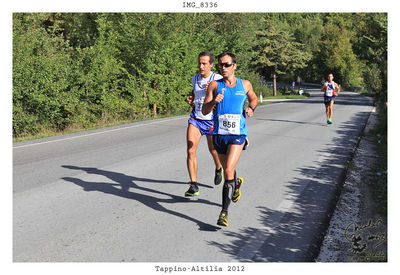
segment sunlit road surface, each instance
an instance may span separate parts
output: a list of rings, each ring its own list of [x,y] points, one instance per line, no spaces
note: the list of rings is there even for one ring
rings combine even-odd
[[[200,195],[196,200],[183,197],[189,181],[186,165],[186,131],[188,115],[150,121],[13,144],[13,261],[18,262],[238,262],[287,262],[312,261],[318,254],[318,250],[345,173],[346,162],[350,159],[358,138],[373,107],[372,100],[354,93],[342,92],[335,102],[333,124],[327,125],[320,91],[314,91],[308,99],[284,101],[258,107],[253,118],[247,119],[250,147],[242,153],[237,169],[238,175],[243,177],[242,196],[238,203],[231,203],[228,228],[215,225],[221,208],[222,186],[213,186],[214,165],[203,137],[197,152],[199,171]]]

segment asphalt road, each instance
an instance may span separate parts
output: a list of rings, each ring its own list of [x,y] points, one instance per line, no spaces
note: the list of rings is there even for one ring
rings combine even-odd
[[[237,168],[238,175],[243,177],[242,198],[237,204],[231,202],[228,228],[222,228],[216,225],[221,203],[221,186],[213,187],[214,166],[204,138],[200,143],[198,153],[200,195],[198,199],[186,199],[184,193],[188,187],[188,176],[186,166],[186,136],[187,116],[155,120],[13,144],[13,261],[18,262],[242,262],[288,262],[311,261],[318,256],[318,250],[345,173],[346,162],[351,158],[354,147],[372,109],[372,100],[354,93],[342,92],[334,106],[334,124],[327,126],[320,92],[316,92],[308,99],[269,104],[256,109],[255,116],[247,120],[250,146],[242,155]]]

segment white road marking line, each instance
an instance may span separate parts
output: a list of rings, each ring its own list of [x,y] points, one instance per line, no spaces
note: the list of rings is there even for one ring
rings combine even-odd
[[[186,117],[180,117],[176,118],[165,120],[151,122],[149,123],[132,125],[132,126],[123,127],[115,129],[107,130],[99,132],[92,133],[84,135],[82,135],[71,137],[60,139],[53,140],[42,142],[24,145],[18,146],[13,146],[13,149],[15,149],[32,146],[39,145],[56,142],[61,141],[63,141],[77,138],[90,136],[100,134],[107,133],[115,131],[128,129],[143,126],[151,125],[160,123],[164,122],[168,122],[181,119],[186,119]]]

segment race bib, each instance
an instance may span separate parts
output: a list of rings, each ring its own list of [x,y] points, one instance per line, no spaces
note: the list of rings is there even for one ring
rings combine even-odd
[[[326,96],[332,97],[334,95],[333,92],[334,94],[334,89],[333,85],[329,84],[328,85],[328,89],[326,91]]]
[[[219,121],[219,125],[218,134],[223,135],[240,135],[240,123],[241,115],[239,114],[223,114],[225,115],[221,115],[218,117]]]
[[[333,90],[327,90],[326,92],[326,96],[332,97],[333,95]]]
[[[202,98],[196,98],[194,101],[195,106],[195,110],[196,114],[202,115],[202,106],[204,102],[205,97],[200,97]]]

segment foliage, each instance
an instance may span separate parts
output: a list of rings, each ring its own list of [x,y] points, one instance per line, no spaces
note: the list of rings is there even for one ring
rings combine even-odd
[[[106,124],[115,121],[141,119],[189,112],[191,107],[183,100],[191,91],[191,77],[197,73],[197,54],[208,49],[216,55],[225,51],[231,51],[237,56],[238,62],[237,76],[251,81],[257,94],[269,95],[271,91],[265,87],[260,77],[264,76],[269,82],[272,73],[276,73],[282,81],[291,81],[300,75],[305,82],[319,82],[329,71],[335,74],[335,80],[345,86],[364,86],[372,90],[382,98],[386,98],[387,62],[387,14],[382,13],[354,14],[288,13],[109,13],[13,13],[13,137],[20,137],[37,133],[45,129],[61,131],[69,127],[89,127]]]
[[[255,56],[254,60],[255,68],[263,75],[268,77],[274,74],[280,75],[295,71],[306,66],[306,63],[311,57],[309,53],[305,51],[303,44],[295,41],[293,34],[287,31],[278,29],[271,20],[266,20],[265,27],[263,26],[262,30],[256,31],[257,41],[254,47]]]
[[[75,81],[75,73],[72,66],[73,62],[70,53],[70,49],[67,42],[59,35],[59,25],[54,25],[51,27],[45,28],[41,27],[42,22],[47,19],[47,15],[43,14],[34,14],[30,15],[18,14],[14,16],[13,35],[13,105],[14,109],[13,124],[13,134],[16,136],[28,131],[33,133],[39,130],[38,125],[49,127],[54,126],[62,129],[67,124],[72,121],[76,109],[80,104],[75,94],[76,90]]]
[[[335,80],[342,84],[345,87],[362,85],[362,81],[359,61],[357,60],[357,56],[354,54],[351,42],[352,33],[347,29],[346,25],[347,23],[346,18],[336,15],[327,15],[327,21],[324,27],[324,32],[321,37],[320,46],[320,52],[318,56],[319,63],[323,69],[323,74],[326,78],[329,73],[333,73]]]
[[[356,14],[359,23],[354,25],[353,29],[355,34],[353,44],[354,51],[365,64],[363,72],[365,85],[373,91],[384,101],[388,100],[386,94],[387,88],[387,28],[388,30],[387,21],[387,14],[381,13],[369,13],[365,14]]]

